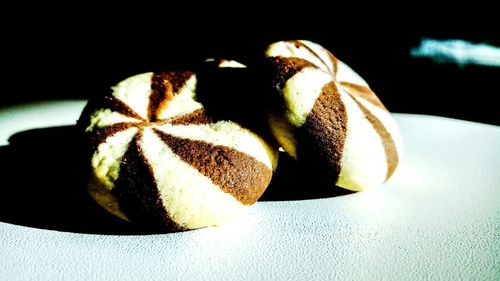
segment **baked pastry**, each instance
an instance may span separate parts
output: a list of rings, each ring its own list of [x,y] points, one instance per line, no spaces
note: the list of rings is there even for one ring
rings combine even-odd
[[[115,215],[144,227],[160,231],[193,229],[219,224],[239,214],[260,197],[269,183],[277,161],[277,150],[256,134],[234,122],[215,119],[208,115],[203,106],[196,98],[196,74],[186,71],[176,71],[138,74],[115,85],[111,94],[88,104],[79,121],[90,143],[91,166],[89,192],[98,204]]]
[[[335,185],[354,191],[359,191],[379,186],[393,174],[398,164],[402,148],[402,142],[397,125],[390,114],[364,80],[348,66],[333,56],[328,50],[313,42],[296,40],[276,42],[268,46],[265,52],[267,58],[268,78],[272,83],[272,101],[268,121],[274,136],[287,153],[302,163],[313,172],[314,176],[320,178],[329,185]]]

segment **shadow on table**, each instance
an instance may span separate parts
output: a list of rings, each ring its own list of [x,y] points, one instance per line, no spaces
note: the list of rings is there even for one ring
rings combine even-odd
[[[0,221],[13,224],[44,229],[82,233],[109,234],[142,234],[131,224],[120,220],[99,207],[87,193],[85,181],[88,170],[85,165],[84,157],[85,147],[79,138],[75,126],[62,126],[24,131],[11,136],[9,140],[10,145],[0,147],[0,158],[3,163],[2,168],[3,181],[0,190]]]
[[[13,224],[37,228],[80,233],[124,235],[137,234],[149,234],[138,229],[134,225],[116,218],[103,209],[99,207],[87,193],[86,189],[87,163],[85,159],[85,146],[79,135],[75,126],[63,126],[23,131],[10,137],[8,146],[0,147],[0,158],[3,163],[2,168],[3,182],[0,188],[0,221]],[[321,198],[343,195],[349,193],[339,188],[318,188],[301,170],[290,157],[282,153],[278,169],[269,187],[262,197],[261,201],[299,200]]]
[[[301,200],[327,198],[350,194],[353,192],[337,187],[328,187],[315,179],[317,179],[313,174],[313,172],[307,170],[304,166],[298,165],[294,159],[283,152],[280,152],[279,159],[279,163],[277,169],[274,174],[271,182],[259,201],[278,201]]]

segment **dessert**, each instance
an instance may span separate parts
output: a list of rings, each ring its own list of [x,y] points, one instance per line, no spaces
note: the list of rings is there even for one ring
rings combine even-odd
[[[302,163],[317,177],[330,186],[336,185],[354,191],[369,189],[381,185],[395,172],[402,150],[402,142],[397,125],[387,110],[364,80],[348,66],[336,58],[327,50],[321,46],[309,41],[293,40],[273,43],[266,50],[268,77],[272,91],[268,122],[276,139],[287,153]]]
[[[173,71],[141,74],[129,78],[116,85],[110,95],[89,102],[79,121],[89,141],[91,164],[89,192],[98,204],[116,216],[144,227],[160,231],[193,229],[219,224],[239,214],[260,197],[269,183],[277,161],[277,150],[259,136],[235,122],[215,119],[206,112],[203,106],[196,98],[196,74],[188,71]]]

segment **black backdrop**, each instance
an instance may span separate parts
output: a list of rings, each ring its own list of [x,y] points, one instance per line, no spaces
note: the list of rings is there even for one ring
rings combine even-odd
[[[325,25],[292,27],[285,22],[277,22],[270,28],[248,25],[249,27],[232,26],[232,21],[222,21],[215,24],[201,22],[191,26],[176,18],[138,24],[128,17],[127,22],[114,19],[112,24],[95,23],[90,15],[77,24],[69,17],[52,20],[38,17],[25,26],[10,27],[4,26],[2,77],[4,88],[0,96],[0,107],[37,100],[60,99],[86,99],[108,92],[110,86],[130,75],[147,71],[189,68],[207,57],[221,57],[235,58],[244,62],[257,50],[267,43],[284,39],[306,39],[318,42],[328,48],[339,58],[347,63],[366,79],[390,111],[438,115],[500,125],[500,114],[495,101],[499,95],[500,68],[473,66],[460,67],[452,64],[436,64],[429,60],[410,58],[409,48],[417,46],[421,38],[426,37],[442,39],[464,39],[479,43],[484,42],[500,46],[500,34],[494,26],[447,29],[423,28],[407,28],[392,24],[381,26],[366,24],[361,28],[331,28]]]

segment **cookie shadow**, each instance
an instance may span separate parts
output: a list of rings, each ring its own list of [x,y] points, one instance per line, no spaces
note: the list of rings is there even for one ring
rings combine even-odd
[[[327,186],[322,182],[318,180],[313,171],[299,164],[291,157],[284,152],[280,152],[278,165],[270,184],[259,200],[260,201],[279,201],[304,200],[326,198],[347,195],[354,192],[335,186]]]
[[[146,234],[131,224],[114,217],[98,206],[88,194],[86,188],[87,167],[85,167],[85,147],[78,133],[76,126],[61,126],[23,131],[14,135],[9,138],[9,145],[0,147],[0,158],[3,162],[2,168],[3,182],[0,191],[0,221],[12,224],[44,229],[78,233],[123,235],[132,234]]]

